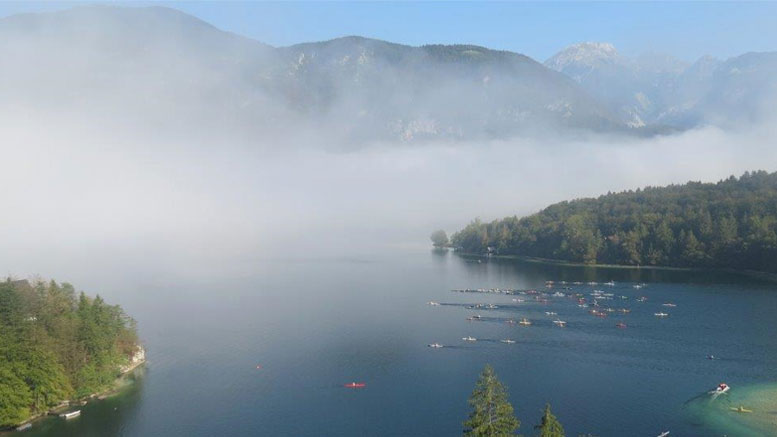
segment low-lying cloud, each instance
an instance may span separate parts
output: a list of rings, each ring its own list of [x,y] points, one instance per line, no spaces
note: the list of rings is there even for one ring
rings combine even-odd
[[[711,127],[647,139],[595,136],[585,140],[535,139],[463,143],[431,143],[418,148],[389,142],[353,151],[339,152],[310,143],[275,151],[230,144],[203,144],[183,138],[156,143],[151,135],[121,136],[69,120],[60,125],[50,119],[38,122],[5,115],[0,131],[0,149],[6,165],[0,175],[0,240],[4,242],[0,263],[9,273],[20,275],[57,270],[68,264],[82,265],[131,263],[156,268],[190,268],[195,265],[219,268],[236,261],[278,256],[287,258],[325,255],[370,254],[398,247],[426,248],[428,232],[439,227],[453,232],[475,217],[489,220],[512,214],[527,215],[553,202],[645,186],[685,182],[689,180],[713,181],[754,169],[777,170],[777,150],[773,147],[774,123],[746,130],[726,131]]]

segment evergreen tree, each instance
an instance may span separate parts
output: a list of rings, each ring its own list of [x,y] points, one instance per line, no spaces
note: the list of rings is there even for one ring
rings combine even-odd
[[[564,437],[564,430],[561,424],[551,412],[550,405],[546,404],[543,416],[539,425],[534,428],[540,431],[539,437]]]
[[[11,368],[11,364],[6,362],[0,362],[0,426],[20,423],[29,417],[30,413],[29,406],[33,403],[33,398],[28,387],[21,378],[19,378]]]
[[[513,436],[520,423],[514,414],[513,406],[509,403],[507,389],[498,379],[491,365],[486,365],[478,380],[475,388],[469,400],[472,409],[468,420],[464,422],[465,429],[464,434],[469,436],[482,437],[494,437]]]
[[[98,296],[92,299],[83,294],[77,297],[72,285],[39,281],[35,282],[0,280],[0,427],[13,426],[72,397],[82,397],[108,388],[136,350],[138,344],[135,323],[117,306],[108,305]]]
[[[513,255],[587,263],[747,269],[777,273],[777,173],[753,172],[711,184],[697,182],[613,193],[593,199],[582,199],[554,204],[537,213],[524,218],[510,217],[488,223],[475,220],[451,237],[451,245],[465,253],[484,254],[494,247],[499,255]]]

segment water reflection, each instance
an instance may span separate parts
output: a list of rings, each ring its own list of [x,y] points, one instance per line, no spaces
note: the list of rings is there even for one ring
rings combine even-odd
[[[667,268],[602,266],[588,266],[546,262],[514,258],[490,257],[479,257],[455,253],[454,257],[459,259],[464,266],[474,273],[491,269],[498,275],[515,275],[535,283],[551,280],[557,282],[594,282],[603,283],[609,281],[639,283],[685,283],[708,284],[754,284],[775,285],[775,279],[752,273],[717,270]]]

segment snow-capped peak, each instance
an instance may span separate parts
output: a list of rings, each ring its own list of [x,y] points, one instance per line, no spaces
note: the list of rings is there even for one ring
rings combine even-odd
[[[584,42],[569,46],[556,54],[544,63],[547,67],[557,71],[562,71],[567,67],[571,65],[582,66],[592,66],[604,62],[610,62],[615,60],[618,56],[617,51],[613,45],[609,43],[597,42]]]

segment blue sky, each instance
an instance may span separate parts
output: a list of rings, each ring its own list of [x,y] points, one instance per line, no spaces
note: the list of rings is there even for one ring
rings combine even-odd
[[[667,53],[689,61],[707,53],[722,58],[750,51],[777,51],[777,2],[453,2],[318,2],[112,2],[123,5],[140,5],[157,4],[176,8],[196,16],[222,29],[241,34],[275,46],[328,39],[348,35],[360,35],[413,45],[432,43],[468,43],[523,53],[542,61],[567,45],[582,41],[603,41],[613,43],[621,53],[632,55],[647,52]],[[53,3],[13,2],[0,4],[0,16],[21,12],[59,9],[81,3],[59,2]]]

